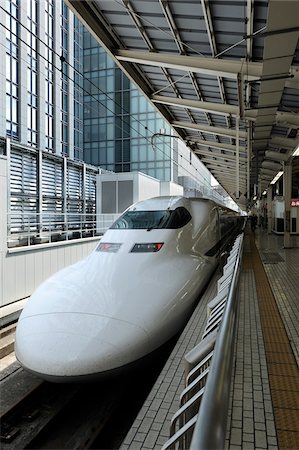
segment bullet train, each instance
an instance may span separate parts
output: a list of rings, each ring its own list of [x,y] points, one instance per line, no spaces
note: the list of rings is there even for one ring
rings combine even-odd
[[[94,251],[85,259],[56,273],[41,285],[33,294],[22,312],[17,325],[15,347],[16,358],[25,369],[45,379],[56,382],[79,381],[117,372],[155,350],[176,334],[190,314],[200,293],[216,267],[223,248],[240,228],[240,217],[235,212],[218,205],[211,200],[171,196],[153,198],[139,202],[128,208],[104,234]]]

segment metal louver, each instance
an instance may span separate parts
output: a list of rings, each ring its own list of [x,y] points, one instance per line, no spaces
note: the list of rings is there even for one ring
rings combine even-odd
[[[83,212],[83,178],[82,167],[76,166],[68,163],[67,172],[67,210],[69,213],[69,220],[68,222],[69,228],[79,228],[82,219],[81,215]]]
[[[86,209],[86,213],[89,214],[95,214],[96,196],[96,173],[94,173],[86,171],[85,184],[85,193]]]
[[[11,151],[10,162],[10,215],[8,223],[11,232],[18,231],[31,231],[36,229],[37,217],[36,218],[37,208],[37,163],[36,154],[14,149]]]
[[[42,220],[43,224],[49,224],[56,226],[62,225],[63,221],[63,192],[62,161],[58,160],[57,161],[44,157],[42,163]]]
[[[62,239],[69,238],[68,230],[89,229],[94,227],[96,208],[96,180],[97,168],[87,167],[82,163],[75,163],[65,158],[43,152],[12,146],[10,153],[10,201],[8,219],[8,229],[10,234],[18,234],[20,239],[25,240],[24,245],[37,241],[35,235],[39,236],[44,231],[50,231],[52,238]],[[80,237],[84,235],[81,231]]]

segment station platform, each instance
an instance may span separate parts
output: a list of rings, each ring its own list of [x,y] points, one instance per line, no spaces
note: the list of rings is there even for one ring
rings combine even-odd
[[[265,230],[257,229],[254,233],[247,229],[245,233],[242,267],[239,283],[239,317],[235,348],[230,407],[228,414],[226,441],[226,449],[299,449],[299,245],[298,237],[293,237],[295,248],[283,249],[283,236],[268,234]],[[217,274],[210,283],[189,321],[121,446],[121,450],[156,449],[161,448],[169,438],[171,418],[179,408],[179,397],[184,388],[184,355],[192,349],[201,339],[207,320],[207,303],[215,296]]]

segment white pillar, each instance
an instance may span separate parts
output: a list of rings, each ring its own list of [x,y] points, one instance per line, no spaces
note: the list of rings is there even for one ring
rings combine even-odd
[[[272,217],[273,199],[272,201],[273,188],[271,184],[270,184],[267,190],[267,226],[268,234],[271,234],[272,230]]]
[[[37,42],[38,74],[37,80],[38,90],[37,88],[38,96],[37,122],[38,132],[38,145],[41,150],[45,150],[45,122],[46,118],[45,97],[45,66],[46,50],[45,45],[41,43],[45,41],[45,10],[41,2],[38,8],[38,38]]]
[[[0,306],[2,306],[4,302],[4,287],[5,283],[4,280],[4,269],[5,259],[7,251],[7,207],[8,185],[8,168],[7,157],[0,155]]]
[[[74,159],[74,81],[75,77],[74,62],[74,15],[69,8],[68,25],[68,63],[69,61],[68,70],[68,124],[68,133],[69,155],[70,159]]]
[[[239,130],[240,118],[238,115],[236,118],[236,199],[239,199],[239,194],[240,190],[239,183]]]
[[[0,71],[0,136],[6,136],[6,50],[5,52],[6,46],[6,33],[2,32],[0,35],[0,51],[1,65],[2,69]],[[5,18],[5,14],[4,10],[0,8],[0,23],[6,24]]]
[[[284,164],[283,185],[284,208],[284,248],[292,248],[291,240],[290,229],[291,224],[290,209],[291,192],[292,178],[292,164],[288,162]]]
[[[62,92],[61,94],[62,82],[61,76],[62,74],[61,70],[62,64],[60,59],[61,51],[61,33],[60,24],[61,6],[61,2],[57,1],[53,3],[55,6],[54,11],[55,11],[53,28],[54,46],[53,53],[53,71],[54,75],[53,80],[53,93],[54,121],[53,125],[54,145],[54,151],[57,155],[61,155],[61,141],[62,135],[60,115],[61,113],[61,102]]]
[[[252,129],[252,125],[250,121],[247,136],[247,202],[251,201],[250,200],[250,168],[252,149],[252,141],[251,137]]]
[[[37,207],[38,217],[39,229],[41,232],[42,228],[43,219],[42,216],[42,207],[43,199],[42,195],[43,179],[43,154],[42,150],[39,150],[37,154],[37,177],[38,183],[37,181],[38,199],[38,209]]]
[[[1,254],[2,253],[6,252],[7,248],[7,207],[8,185],[8,179],[7,172],[8,174],[7,159],[5,156],[0,155],[0,200],[1,198],[0,205],[0,260],[3,261]],[[3,284],[0,279],[0,284],[3,285]]]
[[[20,77],[18,86],[19,92],[19,118],[21,119],[19,123],[19,134],[20,142],[26,145],[28,144],[28,131],[27,124],[28,104],[28,100],[27,79],[28,75],[27,73],[28,67],[27,63],[28,57],[28,47],[26,44],[28,41],[28,32],[23,26],[19,26],[19,34],[21,39],[19,41],[19,75]],[[19,2],[19,19],[21,24],[27,24],[27,2]]]

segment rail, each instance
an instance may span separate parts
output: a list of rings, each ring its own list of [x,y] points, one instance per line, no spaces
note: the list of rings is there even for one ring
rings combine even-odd
[[[19,212],[12,212],[7,215],[7,248],[30,246],[38,244],[43,244],[61,241],[65,241],[100,236],[109,228],[120,214],[106,214],[70,213],[51,213],[47,212],[41,213],[23,214]],[[21,216],[21,226],[19,224]]]
[[[210,449],[223,449],[225,445],[226,425],[228,410],[235,336],[237,305],[236,291],[238,283],[243,245],[243,233],[236,240],[225,265],[222,276],[218,281],[218,293],[209,303],[207,309],[208,318],[201,342],[185,356],[185,364],[186,386],[180,397],[180,408],[173,416],[170,428],[170,437],[161,450],[174,449],[187,449],[193,450]]]

